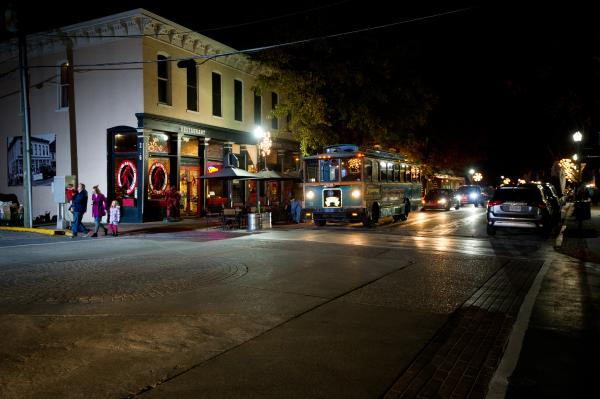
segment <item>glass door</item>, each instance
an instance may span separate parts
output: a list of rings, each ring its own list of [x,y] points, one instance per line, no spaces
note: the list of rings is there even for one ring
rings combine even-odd
[[[187,216],[199,216],[201,211],[200,206],[200,193],[199,191],[201,186],[200,177],[200,166],[196,165],[181,165],[180,170],[180,184],[181,202],[183,206],[182,213]]]

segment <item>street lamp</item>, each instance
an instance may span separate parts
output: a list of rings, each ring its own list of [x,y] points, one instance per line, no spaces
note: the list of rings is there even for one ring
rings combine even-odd
[[[574,141],[576,145],[577,153],[573,156],[573,160],[576,161],[577,169],[577,175],[576,179],[578,183],[581,182],[581,164],[579,158],[581,157],[579,156],[580,150],[580,144],[582,140],[583,135],[578,131],[577,131],[572,135],[573,141]]]
[[[265,134],[264,130],[258,125],[254,130],[254,137],[258,139],[257,148],[257,172],[260,172],[260,157],[261,153],[260,148],[261,141]],[[257,179],[256,184],[256,197],[257,213],[259,214],[261,213],[260,204],[260,183]]]

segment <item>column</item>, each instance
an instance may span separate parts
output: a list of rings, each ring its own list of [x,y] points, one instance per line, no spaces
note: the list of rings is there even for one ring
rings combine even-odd
[[[280,172],[283,174],[285,171],[285,150],[281,149],[277,150],[278,163],[280,167]],[[280,205],[283,205],[285,201],[284,185],[284,181],[280,181],[279,184],[279,201]]]
[[[240,156],[239,158],[240,168],[247,170],[248,168],[248,151],[246,145],[240,145]],[[241,190],[240,195],[245,205],[248,200],[247,193],[247,184],[248,186],[247,180],[241,180],[240,184]]]
[[[232,196],[233,186],[233,181],[230,179],[225,180],[223,184],[224,194],[227,199],[227,207],[232,209],[233,205],[233,200]],[[223,165],[224,167],[228,165],[233,166],[229,164],[229,156],[232,152],[233,142],[225,142],[223,145]]]
[[[203,139],[199,139],[199,152],[201,172],[204,176],[207,171],[207,159],[208,147],[210,138],[205,138]],[[199,190],[200,198],[201,211],[201,215],[205,216],[207,212],[207,179],[200,179],[200,186]]]

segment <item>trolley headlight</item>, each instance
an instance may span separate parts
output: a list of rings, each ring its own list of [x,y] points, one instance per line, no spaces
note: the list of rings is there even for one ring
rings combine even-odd
[[[309,200],[313,200],[315,197],[315,192],[313,191],[307,191],[306,196],[307,199]]]
[[[351,196],[356,199],[360,198],[361,196],[361,191],[357,189],[355,189],[351,192]]]
[[[437,201],[439,204],[446,204],[447,202],[448,201],[444,198],[440,199]]]

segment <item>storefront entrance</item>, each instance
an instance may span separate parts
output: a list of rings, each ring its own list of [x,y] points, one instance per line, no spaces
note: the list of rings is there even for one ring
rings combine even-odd
[[[199,216],[201,211],[200,198],[201,183],[200,178],[200,167],[197,165],[181,165],[179,173],[180,190],[181,198],[181,203],[183,207],[182,214],[188,216]]]
[[[141,158],[143,139],[138,139],[137,131],[133,128],[124,126],[120,126],[108,130],[107,144],[109,157],[108,162],[108,201],[117,200],[121,208],[121,222],[126,222],[133,223],[142,221],[142,207],[140,199],[142,190],[141,183],[143,176]]]

